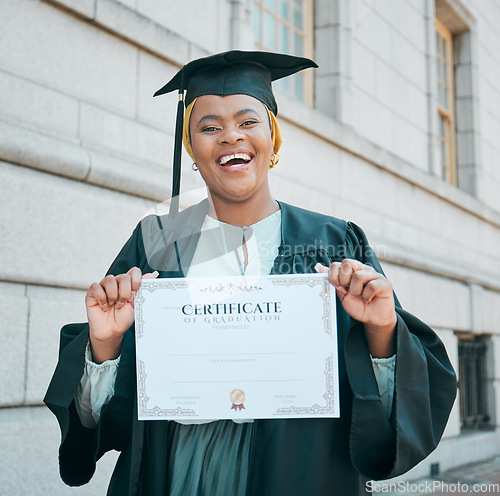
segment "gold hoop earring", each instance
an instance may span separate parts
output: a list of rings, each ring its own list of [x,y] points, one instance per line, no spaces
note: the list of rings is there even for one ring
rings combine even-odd
[[[271,169],[275,167],[278,163],[280,159],[279,155],[274,153],[273,153],[271,157],[271,160],[269,168]]]
[[[192,170],[194,171],[198,171],[199,169],[196,165],[196,164],[194,161],[192,165]]]

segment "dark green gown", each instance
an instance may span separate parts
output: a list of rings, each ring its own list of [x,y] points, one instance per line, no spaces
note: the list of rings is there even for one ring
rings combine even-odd
[[[405,473],[434,450],[441,437],[456,394],[456,378],[442,342],[430,328],[400,307],[396,299],[397,321],[395,389],[392,412],[389,420],[381,403],[362,324],[350,318],[337,300],[337,315],[341,417],[337,419],[258,419],[252,424],[248,459],[248,477],[247,494],[251,496],[352,496],[365,493],[365,480],[393,477]],[[83,485],[93,476],[96,461],[106,452],[113,449],[121,451],[108,491],[109,496],[167,496],[169,487],[168,474],[175,453],[169,450],[176,423],[164,421],[137,421],[134,334],[134,326],[125,333],[114,395],[102,409],[97,429],[87,429],[80,424],[73,400],[83,372],[85,349],[88,338],[88,323],[66,325],[61,332],[60,359],[44,400],[59,420],[62,436],[59,456],[61,477],[69,485]],[[281,203],[282,216],[282,242],[272,270],[272,274],[313,273],[316,263],[328,264],[347,258],[353,258],[382,270],[361,229],[348,222]],[[208,207],[206,201],[182,212],[174,219],[150,216],[140,223],[110,268],[109,273],[120,274],[137,265],[145,272],[160,270],[160,277],[182,277],[187,272]]]

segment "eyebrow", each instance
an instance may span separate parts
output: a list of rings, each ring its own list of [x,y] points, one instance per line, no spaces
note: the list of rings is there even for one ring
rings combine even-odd
[[[254,109],[248,108],[246,108],[239,111],[234,114],[234,117],[239,117],[245,114],[249,113],[253,113],[259,116],[259,115]]]
[[[249,108],[245,108],[236,112],[234,115],[236,118],[249,113],[253,113],[258,116],[260,115],[253,109]],[[219,115],[212,114],[210,115],[206,115],[200,119],[199,123],[198,121],[198,126],[204,121],[208,120],[212,120],[221,121],[222,117]]]
[[[201,118],[198,124],[199,126],[203,121],[208,120],[214,120],[218,121],[222,120],[222,117],[219,115],[205,115],[205,116]]]

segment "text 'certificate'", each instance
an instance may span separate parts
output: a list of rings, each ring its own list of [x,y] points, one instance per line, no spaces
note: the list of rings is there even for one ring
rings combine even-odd
[[[338,366],[335,291],[325,274],[294,274],[252,277],[191,278],[143,280],[135,299],[138,406],[138,420],[177,420],[339,417]]]

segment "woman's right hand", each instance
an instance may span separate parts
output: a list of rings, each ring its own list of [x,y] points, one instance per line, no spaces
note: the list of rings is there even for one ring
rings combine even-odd
[[[155,278],[159,275],[157,271],[142,275],[141,268],[133,267],[127,273],[115,276],[111,275],[106,276],[99,282],[92,283],[85,297],[93,358],[96,363],[100,363],[104,361],[117,358],[120,352],[123,335],[134,322],[134,297],[139,288],[142,278]]]

